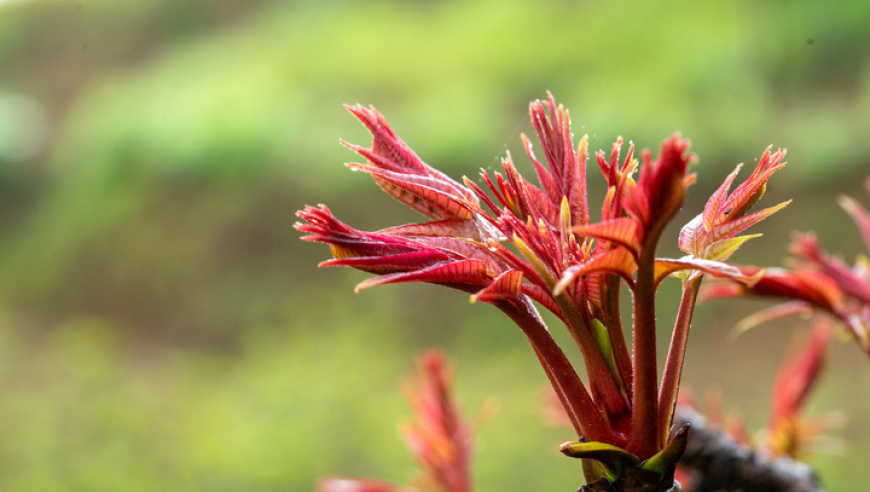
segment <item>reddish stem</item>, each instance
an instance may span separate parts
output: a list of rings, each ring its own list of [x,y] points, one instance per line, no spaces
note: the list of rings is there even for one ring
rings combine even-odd
[[[564,316],[565,323],[581,351],[590,384],[596,399],[603,403],[609,418],[612,422],[627,414],[629,410],[628,400],[619,382],[619,376],[612,373],[592,333],[587,320],[576,307],[568,293],[564,292],[555,298]]]
[[[568,415],[570,421],[578,436],[584,436],[585,432],[582,426],[581,419],[568,397],[566,392],[550,366],[537,347],[533,343],[533,348],[537,357],[547,376],[557,396],[562,407]]]
[[[526,297],[522,295],[520,303],[507,301],[495,303],[497,307],[510,317],[525,333],[533,347],[544,369],[580,436],[590,440],[610,442],[613,437],[586,388],[571,364],[552,336],[538,313]]]
[[[676,406],[685,354],[691,323],[702,277],[698,275],[687,282],[684,287],[677,317],[663,373],[659,401],[659,444],[662,446],[666,445]]]
[[[654,266],[655,250],[658,234],[653,234],[645,243],[638,264],[637,279],[634,291],[633,362],[634,384],[632,390],[632,427],[631,444],[628,450],[643,460],[652,456],[661,448],[658,444],[658,403],[656,339],[655,289]]]

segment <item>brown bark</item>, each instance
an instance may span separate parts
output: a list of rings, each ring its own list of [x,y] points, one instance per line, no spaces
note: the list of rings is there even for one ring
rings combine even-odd
[[[784,458],[772,460],[765,457],[753,450],[737,443],[728,435],[708,425],[706,419],[699,414],[685,407],[678,407],[673,426],[678,428],[687,422],[691,424],[687,447],[680,464],[698,472],[690,484],[685,484],[694,492],[718,492],[722,491],[759,492],[824,492],[814,472],[808,465]]]

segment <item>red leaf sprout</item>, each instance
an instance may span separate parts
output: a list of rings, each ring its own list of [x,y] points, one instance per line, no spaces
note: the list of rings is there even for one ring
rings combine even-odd
[[[331,478],[322,480],[319,485],[320,492],[415,492],[422,491],[445,492],[472,492],[470,464],[473,447],[471,425],[461,416],[452,394],[452,377],[445,358],[440,351],[431,351],[418,358],[416,377],[406,386],[406,396],[415,415],[415,421],[406,423],[402,428],[402,435],[424,471],[416,486],[398,485],[379,480],[365,479]]]
[[[685,194],[696,177],[687,170],[694,157],[688,153],[689,142],[676,134],[665,140],[657,157],[645,149],[636,161],[633,143],[621,159],[622,139],[618,139],[607,158],[602,151],[595,156],[607,187],[599,221],[592,221],[587,196],[587,136],[574,145],[569,113],[550,96],[530,104],[530,118],[541,149],[523,135],[524,146],[538,180],[534,184],[522,177],[509,153],[502,161],[502,172],[481,172],[482,187],[466,177],[461,184],[424,163],[394,132],[382,115],[373,108],[354,106],[348,108],[374,135],[371,148],[345,144],[365,159],[365,163],[347,164],[350,169],[367,173],[391,196],[431,220],[372,232],[357,231],[336,219],[326,206],[301,210],[296,228],[307,234],[303,240],[329,243],[334,257],[321,266],[349,266],[378,275],[359,284],[357,289],[383,284],[414,281],[444,285],[470,293],[471,300],[494,305],[510,317],[525,333],[579,438],[621,451],[601,453],[598,447],[589,457],[611,470],[648,466],[665,485],[669,482],[686,433],[676,443],[669,440],[685,346],[698,287],[704,272],[750,286],[758,280],[757,272],[748,273],[724,262],[745,239],[735,236],[785,205],[752,213],[748,212],[760,197],[771,174],[782,167],[783,152],[766,153],[749,179],[727,196],[734,173],[713,196],[702,214],[683,229],[679,243],[689,256],[677,260],[655,257],[661,234],[682,206]],[[655,295],[661,281],[671,274],[684,278],[684,295],[661,381],[657,372]],[[536,301],[564,323],[581,353],[589,384],[584,383],[545,325],[531,301]],[[624,336],[619,291],[624,282],[633,300],[632,351]],[[571,456],[587,457],[588,445],[569,445]]]

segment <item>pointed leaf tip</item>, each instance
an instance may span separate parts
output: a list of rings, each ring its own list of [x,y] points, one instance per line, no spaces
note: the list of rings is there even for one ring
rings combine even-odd
[[[680,459],[685,451],[688,439],[690,424],[686,423],[676,432],[670,442],[658,453],[644,462],[641,467],[646,470],[652,471],[663,477],[673,473]]]
[[[511,270],[502,274],[493,281],[490,285],[470,296],[470,302],[474,303],[478,301],[483,302],[490,302],[516,296],[520,294],[522,286],[523,276],[522,272],[517,270]]]
[[[587,441],[569,441],[560,445],[560,452],[570,457],[576,458],[593,459],[605,463],[612,463],[621,462],[635,464],[639,463],[638,457],[623,449],[613,445],[601,442]]]

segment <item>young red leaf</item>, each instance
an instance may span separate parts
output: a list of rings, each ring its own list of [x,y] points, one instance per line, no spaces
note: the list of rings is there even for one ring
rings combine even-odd
[[[624,217],[572,228],[573,232],[578,235],[592,237],[602,240],[614,242],[628,249],[633,255],[637,255],[641,246],[642,234],[642,227],[635,218],[628,217]]]
[[[554,289],[554,293],[558,294],[565,290],[572,281],[578,277],[600,272],[606,272],[615,274],[621,276],[632,286],[634,281],[632,275],[637,267],[633,257],[626,248],[618,247],[597,255],[585,263],[575,265],[565,270],[562,277]]]
[[[398,283],[417,282],[440,284],[472,292],[489,284],[492,280],[488,273],[484,262],[477,260],[462,260],[454,262],[434,265],[429,267],[406,272],[388,274],[370,278],[358,284],[354,289],[358,291],[375,286]]]
[[[703,212],[694,218],[681,229],[679,240],[680,249],[689,254],[701,259],[724,261],[747,239],[754,236],[745,236],[739,241],[731,241],[737,235],[785,207],[790,201],[750,214],[750,210],[763,194],[768,180],[773,173],[786,165],[781,161],[785,154],[782,150],[771,156],[769,146],[750,177],[735,189],[733,193],[728,194],[731,185],[741,167],[740,165],[729,175],[708,201]]]
[[[469,219],[478,204],[475,193],[422,161],[395,133],[381,114],[372,107],[368,108],[357,105],[347,107],[372,133],[373,143],[370,149],[342,142],[342,143],[367,159],[367,164],[349,164],[350,169],[371,173],[380,187],[390,195],[408,206],[433,219]]]

